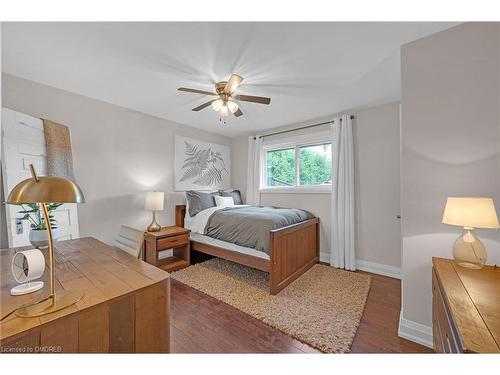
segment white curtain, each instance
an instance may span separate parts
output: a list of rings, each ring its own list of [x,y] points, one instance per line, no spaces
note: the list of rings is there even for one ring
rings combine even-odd
[[[356,268],[355,245],[354,210],[354,169],[352,121],[349,115],[344,115],[340,118],[336,118],[333,125],[332,160],[332,197],[331,201],[332,217],[331,227],[332,239],[330,264],[337,268],[343,268],[354,271]]]
[[[260,205],[260,163],[262,142],[262,138],[257,136],[250,136],[248,139],[248,158],[247,179],[246,200],[246,204],[255,205]]]

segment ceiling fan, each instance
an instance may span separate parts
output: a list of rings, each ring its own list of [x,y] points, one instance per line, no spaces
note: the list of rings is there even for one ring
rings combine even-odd
[[[235,117],[243,116],[243,113],[235,101],[243,101],[261,104],[270,104],[271,100],[270,98],[257,96],[243,95],[233,95],[234,91],[236,90],[243,80],[243,77],[232,73],[228,81],[223,81],[215,83],[215,92],[211,92],[202,90],[179,87],[178,91],[214,96],[218,96],[218,98],[209,101],[199,106],[192,109],[194,111],[199,111],[211,105],[214,110],[219,113],[220,121],[225,123],[225,120],[229,114],[229,112],[233,113]]]

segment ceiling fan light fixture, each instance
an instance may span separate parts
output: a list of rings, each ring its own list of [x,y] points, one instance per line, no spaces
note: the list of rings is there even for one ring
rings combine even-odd
[[[227,117],[229,114],[229,110],[227,105],[223,105],[219,110],[218,112],[220,117]]]
[[[232,112],[230,113],[235,113],[239,108],[238,104],[232,101],[228,101],[227,104],[228,109]]]
[[[226,123],[226,120],[230,113],[234,115],[237,118],[241,117],[243,113],[239,107],[239,104],[232,100],[268,105],[270,104],[272,98],[248,95],[235,94],[244,78],[236,74],[231,74],[230,78],[226,81],[220,81],[215,84],[215,92],[203,90],[180,87],[179,86],[178,91],[212,96],[217,97],[192,109],[192,111],[198,112],[210,106],[218,113],[221,122]]]
[[[224,105],[223,101],[221,99],[217,99],[211,103],[212,108],[216,111],[219,112]]]

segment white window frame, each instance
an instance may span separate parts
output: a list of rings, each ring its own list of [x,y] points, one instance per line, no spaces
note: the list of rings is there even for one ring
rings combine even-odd
[[[264,140],[261,150],[260,185],[260,193],[273,193],[277,194],[290,193],[292,194],[301,193],[330,194],[332,190],[332,185],[306,185],[280,186],[270,187],[266,186],[267,168],[267,152],[293,148],[295,149],[295,185],[299,182],[299,147],[318,145],[324,143],[331,143],[333,148],[332,131],[323,131],[312,134],[307,134],[272,140]]]

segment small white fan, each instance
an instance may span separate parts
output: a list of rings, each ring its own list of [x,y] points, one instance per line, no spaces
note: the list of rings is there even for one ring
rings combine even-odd
[[[37,249],[33,249],[31,250],[22,251],[15,254],[12,260],[12,273],[15,280],[21,284],[11,289],[10,294],[13,295],[21,295],[31,293],[41,289],[44,285],[43,281],[32,281],[39,278],[43,275],[45,268],[45,258],[41,251]]]

